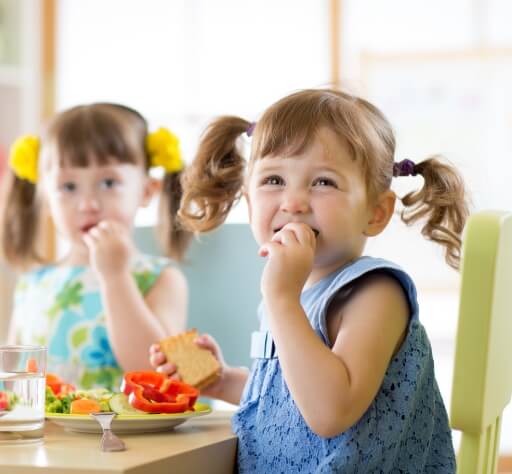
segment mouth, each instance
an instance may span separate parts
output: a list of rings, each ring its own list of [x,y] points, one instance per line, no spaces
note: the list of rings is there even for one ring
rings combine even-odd
[[[80,226],[80,231],[85,234],[86,233],[90,232],[88,231],[90,230],[98,224],[96,223],[91,223],[84,225],[81,228]]]
[[[312,227],[311,228],[315,235],[315,238],[318,238],[320,231]],[[274,234],[280,231],[284,226],[277,228],[273,230]]]

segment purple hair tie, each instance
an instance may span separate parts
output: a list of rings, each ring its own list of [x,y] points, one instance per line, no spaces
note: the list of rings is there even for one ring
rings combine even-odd
[[[251,122],[246,131],[247,136],[250,137],[251,137],[253,133],[256,126],[256,122]]]
[[[403,161],[397,162],[393,164],[393,177],[406,176],[416,176],[417,172],[415,168],[415,164],[412,160],[404,159]]]

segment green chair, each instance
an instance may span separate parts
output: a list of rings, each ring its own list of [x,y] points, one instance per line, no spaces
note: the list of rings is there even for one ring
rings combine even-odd
[[[487,211],[474,214],[467,223],[463,240],[461,278],[462,276],[451,406],[451,424],[453,428],[462,432],[461,443],[458,455],[458,472],[464,474],[479,474],[496,473],[498,458],[501,416],[504,409],[510,400],[512,392],[512,212]]]
[[[258,329],[257,309],[260,299],[260,277],[265,260],[258,256],[258,247],[247,224],[224,224],[215,231],[202,235],[193,242],[187,254],[186,261],[179,265],[187,278],[189,289],[189,305],[188,328],[196,327],[200,333],[206,332],[214,336],[219,343],[228,364],[236,366],[247,366],[251,364],[250,353],[251,333]],[[137,227],[134,236],[137,247],[143,252],[155,255],[161,254],[152,227]]]

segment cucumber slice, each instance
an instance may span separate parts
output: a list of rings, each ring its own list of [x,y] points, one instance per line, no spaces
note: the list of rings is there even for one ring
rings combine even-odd
[[[146,413],[135,408],[131,406],[126,395],[123,393],[116,393],[111,397],[109,401],[111,410],[115,412],[120,415],[127,415],[146,414]]]

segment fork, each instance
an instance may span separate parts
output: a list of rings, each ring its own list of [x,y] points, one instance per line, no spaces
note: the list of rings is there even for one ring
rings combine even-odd
[[[114,434],[111,429],[111,423],[113,419],[118,413],[112,412],[96,412],[89,414],[102,426],[103,434],[100,443],[100,449],[103,451],[121,451],[126,450],[125,443]]]

